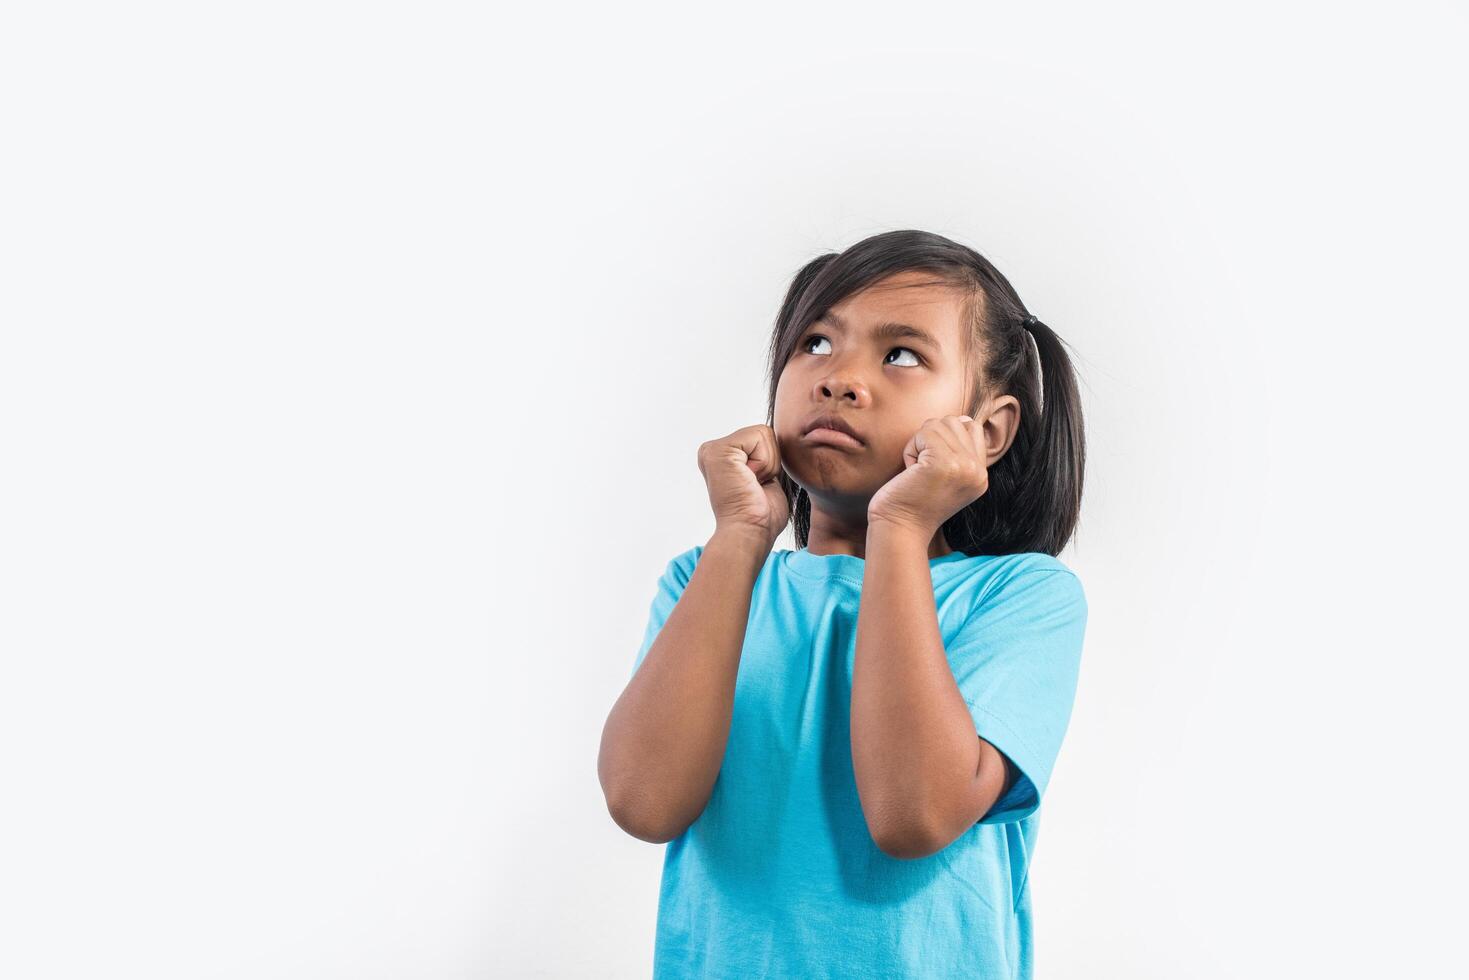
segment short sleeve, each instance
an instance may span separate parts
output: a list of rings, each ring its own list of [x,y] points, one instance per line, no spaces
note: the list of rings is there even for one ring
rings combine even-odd
[[[657,581],[642,642],[637,652],[630,676],[635,675],[690,579],[704,546],[695,546],[670,560]]]
[[[1014,784],[978,823],[992,824],[1022,820],[1038,810],[1072,714],[1088,609],[1081,583],[1073,572],[1053,560],[1022,565],[1003,580],[981,590],[955,636],[946,643],[946,651],[960,691],[971,712],[978,735],[1006,754],[1018,771]]]

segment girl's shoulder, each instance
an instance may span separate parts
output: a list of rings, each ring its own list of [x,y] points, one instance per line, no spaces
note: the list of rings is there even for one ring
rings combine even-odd
[[[1022,575],[1050,572],[1063,572],[1074,575],[1074,571],[1057,557],[1043,552],[1021,552],[1001,555],[964,555],[954,563],[957,568],[971,573],[980,572],[986,575],[1006,579]]]
[[[1004,561],[1002,568],[1007,574],[1014,575],[1044,572],[1063,572],[1073,575],[1077,574],[1068,565],[1055,556],[1042,552],[1023,552],[1011,555],[997,556]]]
[[[951,573],[950,587],[958,592],[968,592],[973,606],[985,606],[1001,601],[1047,593],[1059,598],[1071,594],[1080,595],[1082,591],[1079,577],[1073,569],[1055,556],[1041,552],[1024,552],[1002,555],[984,555],[968,556],[950,565]]]
[[[682,578],[686,581],[696,565],[704,549],[704,545],[697,544],[673,556],[668,562],[668,566],[671,571],[681,574]]]

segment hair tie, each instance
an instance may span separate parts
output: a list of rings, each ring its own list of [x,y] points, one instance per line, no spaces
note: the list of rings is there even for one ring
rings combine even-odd
[[[1027,315],[1022,322],[1022,327],[1029,331],[1033,325],[1039,321],[1034,315]]]

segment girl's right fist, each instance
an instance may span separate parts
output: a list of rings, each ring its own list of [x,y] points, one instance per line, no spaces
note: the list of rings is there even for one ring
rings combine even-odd
[[[699,468],[705,479],[717,529],[759,529],[771,546],[790,520],[789,503],[778,479],[782,466],[774,430],[769,425],[753,425],[739,429],[727,436],[700,444],[698,455]]]

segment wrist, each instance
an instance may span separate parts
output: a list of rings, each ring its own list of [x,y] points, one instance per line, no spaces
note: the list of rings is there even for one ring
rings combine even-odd
[[[774,543],[767,532],[757,527],[732,525],[717,526],[705,549],[717,548],[740,552],[762,560],[770,552]]]
[[[916,522],[873,514],[869,515],[866,536],[869,542],[879,539],[911,540],[921,543],[925,550],[939,529],[920,525]]]

